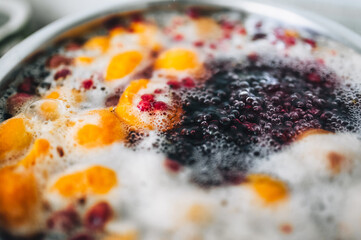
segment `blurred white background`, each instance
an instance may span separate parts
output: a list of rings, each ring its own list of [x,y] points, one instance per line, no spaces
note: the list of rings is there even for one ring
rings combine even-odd
[[[295,7],[322,15],[338,22],[360,33],[361,33],[361,0],[258,0],[258,2],[264,2],[270,4],[281,4],[287,6]],[[93,8],[99,5],[115,2],[128,1],[133,1],[131,0],[26,0],[31,3],[34,13],[34,15],[37,26],[42,26],[48,23],[68,14],[75,13],[82,11],[88,8]],[[175,0],[179,2],[183,0]]]

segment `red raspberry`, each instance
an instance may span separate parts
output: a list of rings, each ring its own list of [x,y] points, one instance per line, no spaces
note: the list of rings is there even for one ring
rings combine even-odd
[[[150,111],[152,108],[152,106],[150,102],[148,101],[141,100],[138,104],[137,106],[139,110],[140,109],[142,112],[146,111]]]
[[[89,90],[93,85],[93,80],[89,79],[82,82],[82,84],[83,88],[87,90]]]
[[[164,111],[167,110],[168,106],[167,108],[167,104],[161,101],[158,101],[153,104],[154,110]]]
[[[154,102],[154,95],[152,94],[143,94],[141,97],[142,100],[149,102]]]

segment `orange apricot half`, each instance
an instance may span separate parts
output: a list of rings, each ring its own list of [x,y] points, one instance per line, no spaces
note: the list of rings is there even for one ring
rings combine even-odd
[[[11,157],[11,156],[19,154],[23,151],[30,146],[32,140],[32,136],[30,132],[26,128],[26,123],[25,119],[19,118],[12,118],[0,124],[0,162],[5,161],[7,157]]]
[[[0,221],[2,225],[10,228],[19,226],[20,225],[28,223],[36,214],[38,199],[37,184],[34,175],[30,172],[26,170],[20,171],[13,167],[6,167],[0,170]]]
[[[178,48],[174,48],[166,51],[161,54],[156,60],[154,65],[155,69],[164,69],[180,71],[189,70],[193,70],[197,68],[201,65],[199,61],[196,53],[192,51],[187,49]]]
[[[109,145],[115,142],[120,141],[125,139],[127,134],[126,126],[119,120],[115,114],[106,109],[99,110],[93,110],[86,114],[86,116],[94,115],[99,117],[100,119],[98,124],[86,124],[79,128],[76,134],[75,139],[78,144],[87,148],[91,148]]]
[[[37,159],[45,155],[49,152],[50,147],[50,143],[45,139],[38,139],[34,142],[33,146],[29,152],[18,164],[19,165],[21,165],[27,168],[33,166],[37,163]]]
[[[51,189],[59,192],[62,196],[67,197],[73,197],[80,196],[88,194],[105,194],[109,192],[117,183],[117,179],[116,174],[113,170],[103,166],[94,166],[85,170],[77,172],[67,175],[60,177],[54,184]]]
[[[143,56],[140,52],[136,51],[127,51],[114,56],[110,61],[110,62],[106,71],[105,81],[113,81],[122,78],[128,75],[134,71],[136,67],[140,64],[143,58]]]
[[[332,132],[326,130],[320,129],[310,129],[308,130],[307,130],[297,136],[296,137],[296,141],[304,139],[309,136],[313,135],[317,135],[332,134]]]
[[[288,190],[286,184],[280,180],[274,178],[270,176],[263,174],[250,174],[247,178],[247,180],[253,189],[257,194],[265,203],[270,204],[278,202],[287,198],[288,196]]]
[[[85,48],[89,50],[100,50],[101,52],[105,52],[109,47],[109,38],[106,36],[97,36],[88,40],[84,45]]]
[[[116,114],[129,125],[134,127],[138,129],[143,129],[152,130],[157,129],[163,131],[171,128],[179,122],[182,111],[181,107],[169,106],[166,110],[159,112],[145,112],[139,109],[137,103],[135,103],[135,97],[139,97],[139,91],[143,89],[147,89],[150,83],[150,81],[146,79],[139,79],[141,80],[132,81],[125,90],[122,95],[115,110]]]

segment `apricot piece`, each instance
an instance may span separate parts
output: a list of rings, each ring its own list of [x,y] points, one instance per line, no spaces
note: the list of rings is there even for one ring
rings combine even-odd
[[[192,51],[187,49],[178,48],[174,48],[164,52],[156,59],[155,64],[155,69],[167,69],[181,71],[193,69],[195,69],[200,66],[196,53]]]
[[[126,123],[137,128],[150,130],[157,129],[163,131],[167,130],[171,128],[179,122],[183,110],[179,107],[169,107],[163,102],[154,103],[153,107],[156,112],[156,108],[164,113],[164,111],[166,112],[168,117],[165,119],[160,120],[159,116],[160,117],[165,115],[158,115],[155,111],[151,116],[147,111],[143,111],[146,106],[143,106],[139,109],[140,105],[134,104],[134,98],[140,90],[148,87],[149,80],[145,79],[139,79],[141,80],[132,81],[129,85],[125,90],[122,95],[115,110],[116,114]],[[147,114],[146,118],[141,118],[145,115],[142,114]]]
[[[54,91],[52,92],[45,97],[47,99],[57,99],[61,96],[60,95],[58,91]]]
[[[350,167],[351,163],[349,159],[348,160],[344,154],[333,151],[331,151],[327,154],[328,166],[330,170],[331,170],[333,174],[338,174],[343,170]]]
[[[136,51],[128,51],[119,54],[113,57],[110,62],[107,69],[106,74],[105,80],[108,81],[114,81],[114,80],[122,78],[128,75],[133,72],[136,67],[140,64],[143,58],[142,54],[140,52]]]
[[[138,235],[136,231],[130,231],[120,234],[111,234],[104,237],[103,240],[134,240],[138,239]]]
[[[6,167],[0,170],[0,221],[3,226],[7,226],[9,228],[15,227],[24,224],[33,219],[36,213],[38,199],[37,184],[35,178],[31,172],[27,171],[18,171],[13,167]]]
[[[60,87],[55,90],[51,92],[43,98],[48,99],[53,99],[60,100],[67,103],[74,104],[76,105],[77,104],[83,101],[83,97],[82,93],[78,90],[74,89],[60,88]]]
[[[78,56],[80,57],[75,58],[75,62],[79,65],[87,65],[91,64],[94,60],[94,58],[90,57],[82,56]]]
[[[41,115],[43,116],[45,120],[51,120],[51,121],[55,120],[60,117],[59,106],[59,105],[56,101],[50,100],[45,100],[40,106]]]
[[[156,26],[152,24],[148,23],[140,22],[133,22],[130,27],[132,31],[133,32],[139,35],[139,44],[145,47],[148,47],[154,51],[158,51],[161,49],[161,45],[156,39],[156,35],[158,30]]]
[[[105,194],[109,192],[117,183],[116,173],[112,170],[108,168],[101,166],[94,166],[85,170],[73,173],[62,177],[57,180],[51,189],[56,190],[64,197],[70,197],[79,196],[87,194]]]
[[[297,136],[296,137],[296,141],[302,140],[303,139],[307,137],[312,135],[329,134],[334,134],[331,132],[326,130],[320,129],[311,129],[307,130]]]
[[[123,93],[115,110],[116,114],[128,124],[133,126],[142,127],[148,129],[153,129],[153,125],[151,124],[147,124],[144,122],[140,120],[138,115],[132,111],[133,105],[133,101],[134,97],[138,92],[141,88],[142,89],[146,88],[149,82],[149,80],[145,79],[141,79],[136,81],[132,81]]]
[[[288,190],[285,183],[280,180],[274,178],[270,176],[263,174],[252,174],[247,177],[247,180],[251,185],[253,189],[257,194],[265,203],[270,204],[278,202],[287,198],[288,196]]]
[[[32,139],[31,133],[27,131],[26,126],[26,121],[21,118],[12,118],[0,124],[0,163],[4,161],[6,157],[10,157],[14,155],[19,154],[23,151],[30,146]]]
[[[37,139],[34,143],[34,144],[31,150],[30,151],[18,164],[23,166],[27,168],[33,166],[37,163],[37,159],[45,155],[49,152],[50,146],[49,142],[45,139]]]
[[[97,36],[88,40],[84,45],[85,48],[91,50],[99,50],[102,52],[106,52],[109,47],[109,38],[106,36]]]
[[[113,28],[111,31],[110,29],[109,36],[112,38],[119,35],[123,34],[125,31],[125,29],[121,27],[115,27],[117,28]]]
[[[221,36],[221,29],[219,25],[215,20],[211,18],[207,18],[203,17],[204,18],[199,18],[195,20],[196,27],[198,36],[201,38],[199,39],[206,40],[213,39],[217,38]]]
[[[112,113],[109,110],[104,109],[91,111],[86,115],[96,115],[100,117],[99,125],[91,124],[87,124],[81,127],[77,132],[75,138],[78,144],[87,148],[92,148],[102,146],[109,145],[115,142],[123,140],[126,138],[127,132],[124,124]]]
[[[192,205],[187,213],[187,219],[192,222],[197,223],[205,223],[209,221],[211,219],[211,215],[209,210],[206,206],[199,204],[195,204],[193,205]]]

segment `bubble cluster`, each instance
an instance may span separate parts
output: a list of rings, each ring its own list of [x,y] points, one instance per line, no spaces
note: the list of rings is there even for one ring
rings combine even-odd
[[[322,129],[332,132],[340,131],[344,129],[353,130],[354,128],[348,119],[350,115],[348,104],[335,90],[339,84],[335,76],[321,67],[311,68],[306,71],[290,67],[286,65],[274,67],[264,64],[235,65],[230,62],[219,62],[210,64],[214,72],[205,85],[189,92],[184,101],[184,114],[180,126],[167,134],[167,139],[172,147],[166,147],[169,157],[183,164],[195,166],[198,177],[196,181],[206,185],[217,185],[227,181],[230,175],[245,173],[254,159],[270,151],[276,151],[293,141],[300,134],[309,129]],[[207,166],[199,174],[198,166]],[[262,147],[266,149],[266,152],[257,150]]]

